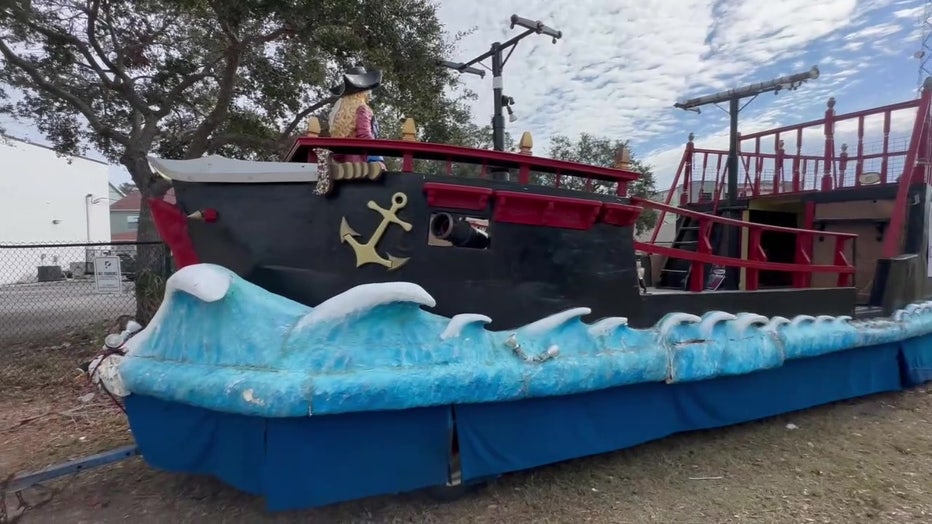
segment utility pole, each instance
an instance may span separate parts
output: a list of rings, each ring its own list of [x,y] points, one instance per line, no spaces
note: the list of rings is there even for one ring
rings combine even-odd
[[[730,117],[729,151],[727,161],[727,186],[728,198],[724,216],[741,220],[741,211],[737,205],[738,181],[738,147],[739,143],[738,126],[738,117],[741,110],[762,93],[769,92],[778,93],[782,90],[794,90],[810,79],[819,78],[819,69],[814,65],[809,71],[781,77],[765,82],[757,83],[707,96],[699,97],[676,103],[674,107],[701,113],[700,106],[729,102],[728,113]],[[726,256],[740,258],[739,231],[734,227],[725,227],[723,231],[723,240],[727,248]],[[743,106],[739,105],[741,99],[751,97]],[[729,279],[737,282],[737,275],[729,275]]]
[[[491,68],[493,79],[493,115],[492,119],[493,139],[493,148],[498,151],[504,151],[505,118],[502,111],[507,110],[513,121],[515,120],[510,106],[514,104],[513,98],[504,95],[502,74],[504,66],[519,41],[532,34],[543,34],[551,37],[554,45],[562,36],[562,32],[546,26],[540,21],[533,21],[513,14],[510,19],[512,30],[516,25],[527,29],[504,43],[496,42],[491,44],[490,50],[466,62],[461,63],[446,61],[438,61],[440,65],[465,73],[474,74],[484,78],[486,71],[472,66],[488,58],[493,59]],[[506,50],[508,55],[503,56]]]

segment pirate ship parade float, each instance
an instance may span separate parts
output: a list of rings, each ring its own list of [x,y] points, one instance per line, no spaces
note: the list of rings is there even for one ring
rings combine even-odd
[[[621,154],[615,169],[534,157],[525,136],[517,153],[417,142],[409,120],[403,140],[377,139],[365,99],[380,75],[358,71],[348,75],[329,123],[331,137],[298,137],[285,162],[253,163],[214,157],[183,161],[151,159],[153,169],[172,180],[177,203],[150,202],[157,225],[179,268],[168,281],[164,302],[148,326],[130,339],[103,382],[124,397],[131,427],[144,459],[157,468],[215,475],[239,489],[265,497],[271,509],[307,507],[367,496],[477,481],[509,472],[631,446],[682,431],[724,426],[854,397],[908,387],[928,380],[932,361],[932,302],[924,302],[929,290],[929,114],[932,84],[916,100],[839,116],[830,101],[824,119],[734,138],[732,153],[687,145],[670,195],[662,203],[627,196],[627,185],[637,178]],[[817,75],[807,72],[681,105],[732,100],[793,85]],[[475,166],[481,175],[472,178],[425,173],[423,161]],[[891,120],[904,111],[916,114],[911,136],[900,149],[890,137]],[[662,214],[651,240],[635,240],[634,222],[647,208]],[[610,194],[565,189],[572,177],[613,188]],[[835,132],[849,129],[857,146],[835,148]],[[637,263],[646,268],[649,293],[639,290]],[[876,120],[882,133],[876,152],[870,135]],[[818,143],[822,152],[813,156],[803,138]]]

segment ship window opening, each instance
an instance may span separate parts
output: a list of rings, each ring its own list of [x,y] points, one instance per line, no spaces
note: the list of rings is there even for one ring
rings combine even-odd
[[[488,220],[481,218],[442,212],[436,212],[431,214],[429,225],[428,245],[438,247],[450,247],[476,249],[488,249],[490,245],[490,236],[488,230]]]

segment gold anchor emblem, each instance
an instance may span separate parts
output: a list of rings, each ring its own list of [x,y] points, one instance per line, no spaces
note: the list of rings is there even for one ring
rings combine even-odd
[[[389,270],[394,270],[399,268],[407,262],[408,258],[393,257],[390,253],[385,257],[379,256],[376,247],[390,224],[397,224],[407,232],[411,231],[413,225],[397,217],[397,211],[404,207],[408,200],[404,193],[398,192],[391,196],[392,203],[390,209],[384,209],[374,201],[369,201],[366,207],[380,213],[383,218],[367,242],[361,243],[354,238],[361,235],[350,227],[344,215],[340,227],[340,233],[341,243],[349,243],[356,256],[356,267],[371,263],[383,265]]]

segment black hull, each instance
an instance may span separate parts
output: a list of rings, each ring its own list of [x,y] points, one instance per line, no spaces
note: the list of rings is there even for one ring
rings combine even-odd
[[[493,318],[492,330],[516,327],[566,309],[583,306],[592,308],[592,318],[624,315],[635,328],[652,324],[669,312],[703,313],[710,310],[747,311],[768,315],[827,314],[853,314],[855,289],[782,290],[749,292],[685,293],[640,295],[636,277],[632,228],[596,223],[588,231],[497,222],[490,223],[491,248],[485,250],[427,245],[431,212],[455,210],[430,207],[423,187],[432,177],[405,173],[387,173],[378,182],[338,182],[333,196],[317,197],[311,184],[206,184],[174,182],[176,198],[185,213],[214,208],[220,217],[216,222],[188,221],[189,234],[200,261],[226,266],[246,279],[270,291],[312,307],[358,284],[406,280],[423,286],[438,302],[431,311],[448,317],[461,313],[481,313]],[[391,224],[376,247],[379,255],[409,259],[399,268],[390,270],[379,264],[358,265],[351,245],[340,241],[343,217],[364,243],[377,228],[383,216],[366,206],[371,201],[386,209],[397,192],[407,195],[407,203],[396,215],[413,226],[410,232]],[[545,187],[522,188],[511,183],[459,178],[456,183],[580,198],[578,194]],[[489,205],[482,211],[465,212],[468,216],[491,218]],[[612,202],[625,202],[615,196],[585,196]]]

